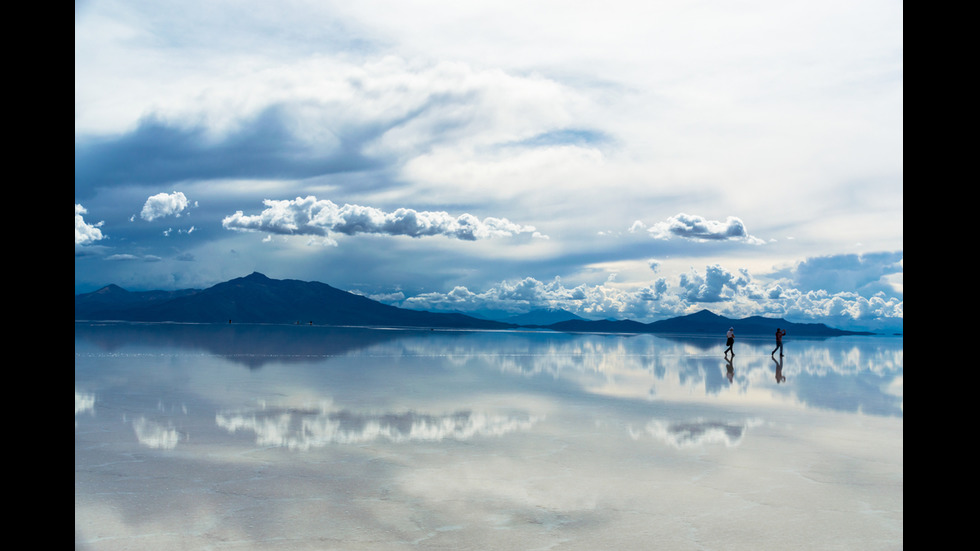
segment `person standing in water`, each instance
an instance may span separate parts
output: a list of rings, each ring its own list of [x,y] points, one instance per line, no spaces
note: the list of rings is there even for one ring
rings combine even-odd
[[[733,347],[734,341],[734,330],[731,326],[727,333],[727,348],[725,351],[725,356],[727,357],[728,352],[731,352],[733,357],[734,355]]]
[[[780,356],[783,356],[783,348],[782,337],[787,333],[779,328],[778,327],[775,334],[776,340],[776,346],[773,351],[771,355],[774,356],[776,351],[779,350],[780,352]]]

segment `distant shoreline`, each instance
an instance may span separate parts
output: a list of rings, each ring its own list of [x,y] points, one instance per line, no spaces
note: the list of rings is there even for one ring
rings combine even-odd
[[[200,323],[251,323],[371,327],[426,328],[484,330],[531,329],[608,334],[667,334],[724,335],[729,327],[735,327],[736,338],[749,335],[772,336],[778,328],[788,331],[788,336],[814,336],[875,335],[884,333],[838,329],[822,323],[796,323],[784,319],[755,316],[738,319],[718,315],[706,309],[687,315],[646,323],[630,320],[588,320],[566,311],[540,311],[520,317],[520,322],[488,319],[457,312],[437,312],[405,309],[389,305],[321,283],[271,279],[257,272],[245,277],[238,278],[200,290],[130,292],[112,284],[96,291],[75,296],[75,320],[108,321]],[[886,331],[898,337],[903,333]]]
[[[668,332],[646,331],[637,332],[586,330],[565,330],[533,326],[518,326],[503,328],[429,327],[417,326],[330,324],[320,324],[273,322],[236,322],[158,321],[123,320],[101,319],[76,319],[74,324],[99,324],[142,325],[146,326],[159,325],[173,326],[182,325],[191,325],[217,327],[238,327],[255,326],[278,327],[306,327],[332,329],[365,329],[383,331],[411,331],[425,333],[433,332],[446,333],[456,332],[511,333],[536,333],[629,336],[650,335],[660,337],[666,337],[708,339],[725,338],[713,332]],[[849,332],[842,334],[818,335],[786,335],[787,342],[797,339],[816,340],[851,337],[904,338],[902,333]],[[765,333],[741,333],[735,340],[768,341],[772,339],[772,335]]]

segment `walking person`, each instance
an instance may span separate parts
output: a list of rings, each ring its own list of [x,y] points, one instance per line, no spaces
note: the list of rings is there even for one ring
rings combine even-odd
[[[733,357],[735,355],[733,350],[734,338],[734,331],[733,327],[730,327],[727,333],[727,348],[725,351],[725,357],[730,351]]]
[[[776,346],[773,351],[771,355],[774,356],[776,351],[779,350],[781,358],[783,355],[783,348],[782,337],[787,333],[783,330],[778,327],[775,334],[776,340]]]

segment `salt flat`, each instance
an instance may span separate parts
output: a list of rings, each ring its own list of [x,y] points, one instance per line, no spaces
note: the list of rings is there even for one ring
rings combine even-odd
[[[236,327],[75,323],[75,544],[77,549],[742,549],[901,549],[903,545],[903,339],[866,337],[787,341],[782,363],[771,357],[768,340],[740,339],[732,363],[722,357],[723,342],[697,337],[669,339],[650,335],[578,335],[525,332],[456,332],[276,326]]]

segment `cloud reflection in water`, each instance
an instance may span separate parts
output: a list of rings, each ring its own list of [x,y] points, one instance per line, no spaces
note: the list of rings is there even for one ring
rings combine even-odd
[[[725,362],[718,339],[668,339],[650,335],[628,336],[516,332],[459,332],[272,327],[264,337],[261,328],[164,327],[154,341],[143,340],[143,332],[103,326],[76,333],[76,540],[134,547],[205,548],[218,541],[241,542],[241,550],[275,547],[418,548],[646,548],[692,549],[741,547],[894,549],[902,546],[902,340],[867,338],[788,341],[783,383],[777,383],[769,339],[743,339],[734,363]]]
[[[132,424],[137,438],[140,444],[147,447],[157,449],[166,449],[171,450],[176,448],[180,438],[177,430],[172,427],[163,425],[149,420],[144,417],[138,417]]]
[[[360,414],[345,410],[336,410],[324,405],[319,409],[275,408],[260,408],[254,411],[234,412],[221,412],[216,415],[216,425],[232,434],[242,431],[255,433],[256,444],[302,450],[322,447],[333,444],[358,444],[381,440],[393,442],[459,440],[465,440],[476,437],[499,436],[514,432],[529,430],[539,419],[529,415],[499,415],[462,411],[445,414],[426,414],[414,412],[372,414]]]
[[[89,393],[81,392],[76,389],[75,392],[75,425],[77,429],[77,415],[84,413],[94,414],[95,399],[95,395]]]
[[[722,359],[723,340],[701,337],[638,335],[631,336],[516,332],[512,333],[477,333],[435,338],[427,335],[409,337],[394,343],[399,355],[438,357],[439,361],[462,367],[482,362],[485,367],[529,379],[544,378],[571,383],[586,393],[623,399],[668,402],[708,402],[769,403],[777,401],[800,407],[816,407],[897,416],[903,415],[903,386],[900,381],[904,361],[901,340],[872,337],[788,340],[786,362],[780,366],[771,356],[772,345],[767,338],[744,338],[734,363]],[[791,382],[773,382],[776,369]]]
[[[91,413],[94,411],[95,399],[95,395],[90,393],[86,393],[75,390],[75,414],[76,416],[81,413]]]
[[[649,422],[641,432],[630,430],[631,437],[636,441],[645,433],[675,448],[689,448],[715,444],[722,444],[727,447],[737,446],[742,440],[749,428],[759,425],[759,421],[731,422],[696,420],[685,422],[672,422],[654,419]]]

